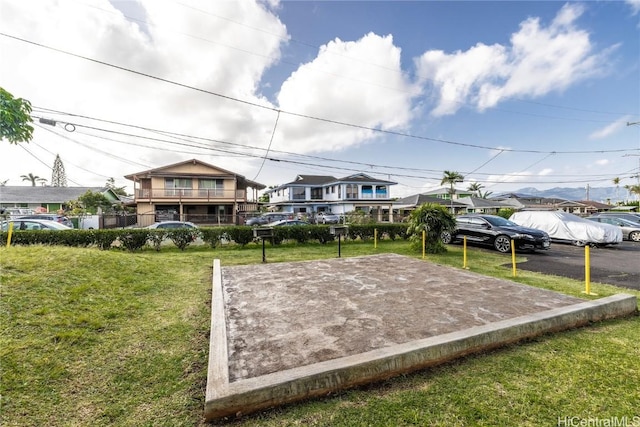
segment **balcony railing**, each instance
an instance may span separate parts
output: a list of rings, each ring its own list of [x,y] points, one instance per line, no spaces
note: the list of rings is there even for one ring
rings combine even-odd
[[[234,199],[235,200],[246,200],[246,191],[241,189],[237,190],[227,189],[166,189],[137,189],[135,193],[136,199],[163,199],[182,200],[186,199],[207,200]]]

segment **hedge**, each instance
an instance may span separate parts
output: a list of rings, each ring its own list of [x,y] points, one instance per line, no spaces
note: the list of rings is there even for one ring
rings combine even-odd
[[[252,226],[229,226],[227,227],[203,227],[196,230],[190,229],[171,229],[167,230],[151,229],[100,229],[86,230],[80,229],[56,231],[44,230],[31,231],[27,230],[13,231],[11,245],[59,245],[77,247],[97,247],[103,250],[117,248],[132,251],[141,250],[146,244],[157,250],[161,250],[161,243],[169,238],[179,249],[184,250],[199,237],[213,249],[223,241],[243,246],[259,240],[254,238]],[[323,244],[335,240],[335,236],[331,234],[329,225],[307,225],[303,226],[290,226],[274,227],[271,244],[279,244],[285,241],[294,241],[301,244],[311,241],[316,241]],[[352,240],[372,240],[377,232],[377,239],[407,239],[406,224],[354,224],[348,226],[348,232],[345,238]],[[6,245],[8,232],[0,232],[0,244]]]

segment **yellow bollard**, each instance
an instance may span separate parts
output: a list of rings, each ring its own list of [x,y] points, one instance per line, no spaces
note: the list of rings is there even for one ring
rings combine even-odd
[[[9,223],[8,232],[6,246],[8,249],[10,246],[12,236],[13,228],[13,222],[11,222]]]
[[[515,247],[514,240],[511,240],[511,244],[512,260],[512,276],[515,277],[516,277],[516,262]]]
[[[425,259],[426,247],[426,230],[423,230],[422,235],[422,259]]]
[[[376,227],[374,230],[374,249],[377,248],[377,241],[378,231]]]
[[[588,295],[597,295],[596,293],[592,293],[590,290],[590,246],[587,244],[585,247],[585,289],[584,293]]]
[[[467,238],[465,235],[463,238],[463,268],[465,269],[469,269],[467,261]]]

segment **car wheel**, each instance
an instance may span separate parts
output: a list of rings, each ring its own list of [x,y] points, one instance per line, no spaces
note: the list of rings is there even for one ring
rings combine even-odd
[[[452,239],[452,236],[450,232],[446,231],[441,234],[441,239],[444,244],[447,244],[451,243]]]
[[[634,231],[629,234],[629,239],[632,241],[636,242],[640,242],[640,232],[638,231]]]
[[[511,248],[511,241],[509,237],[505,235],[498,235],[494,241],[494,248],[498,251],[502,253],[505,253],[510,252]]]

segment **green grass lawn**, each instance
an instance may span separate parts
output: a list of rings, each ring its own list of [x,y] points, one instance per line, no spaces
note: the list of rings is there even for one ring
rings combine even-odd
[[[148,250],[134,253],[60,247],[0,247],[0,370],[0,425],[8,426],[202,426],[208,354],[212,260],[219,257],[223,266],[262,262],[260,245],[188,248],[184,253],[168,247],[159,252]],[[392,426],[403,425],[456,426],[525,426],[558,425],[559,420],[583,420],[627,417],[629,424],[640,416],[640,317],[598,323],[588,327],[547,336],[358,389],[233,420],[215,423],[237,426]],[[472,271],[585,298],[583,282],[520,271],[512,279],[509,256],[471,249],[468,261]],[[268,263],[336,257],[337,243],[329,244],[267,246]],[[390,252],[419,257],[409,251],[407,242],[382,241],[374,249],[372,241],[342,244],[342,257]],[[462,267],[462,248],[453,245],[445,255],[427,257],[430,262]],[[639,292],[594,283],[591,289],[601,297],[623,292],[640,296]]]

